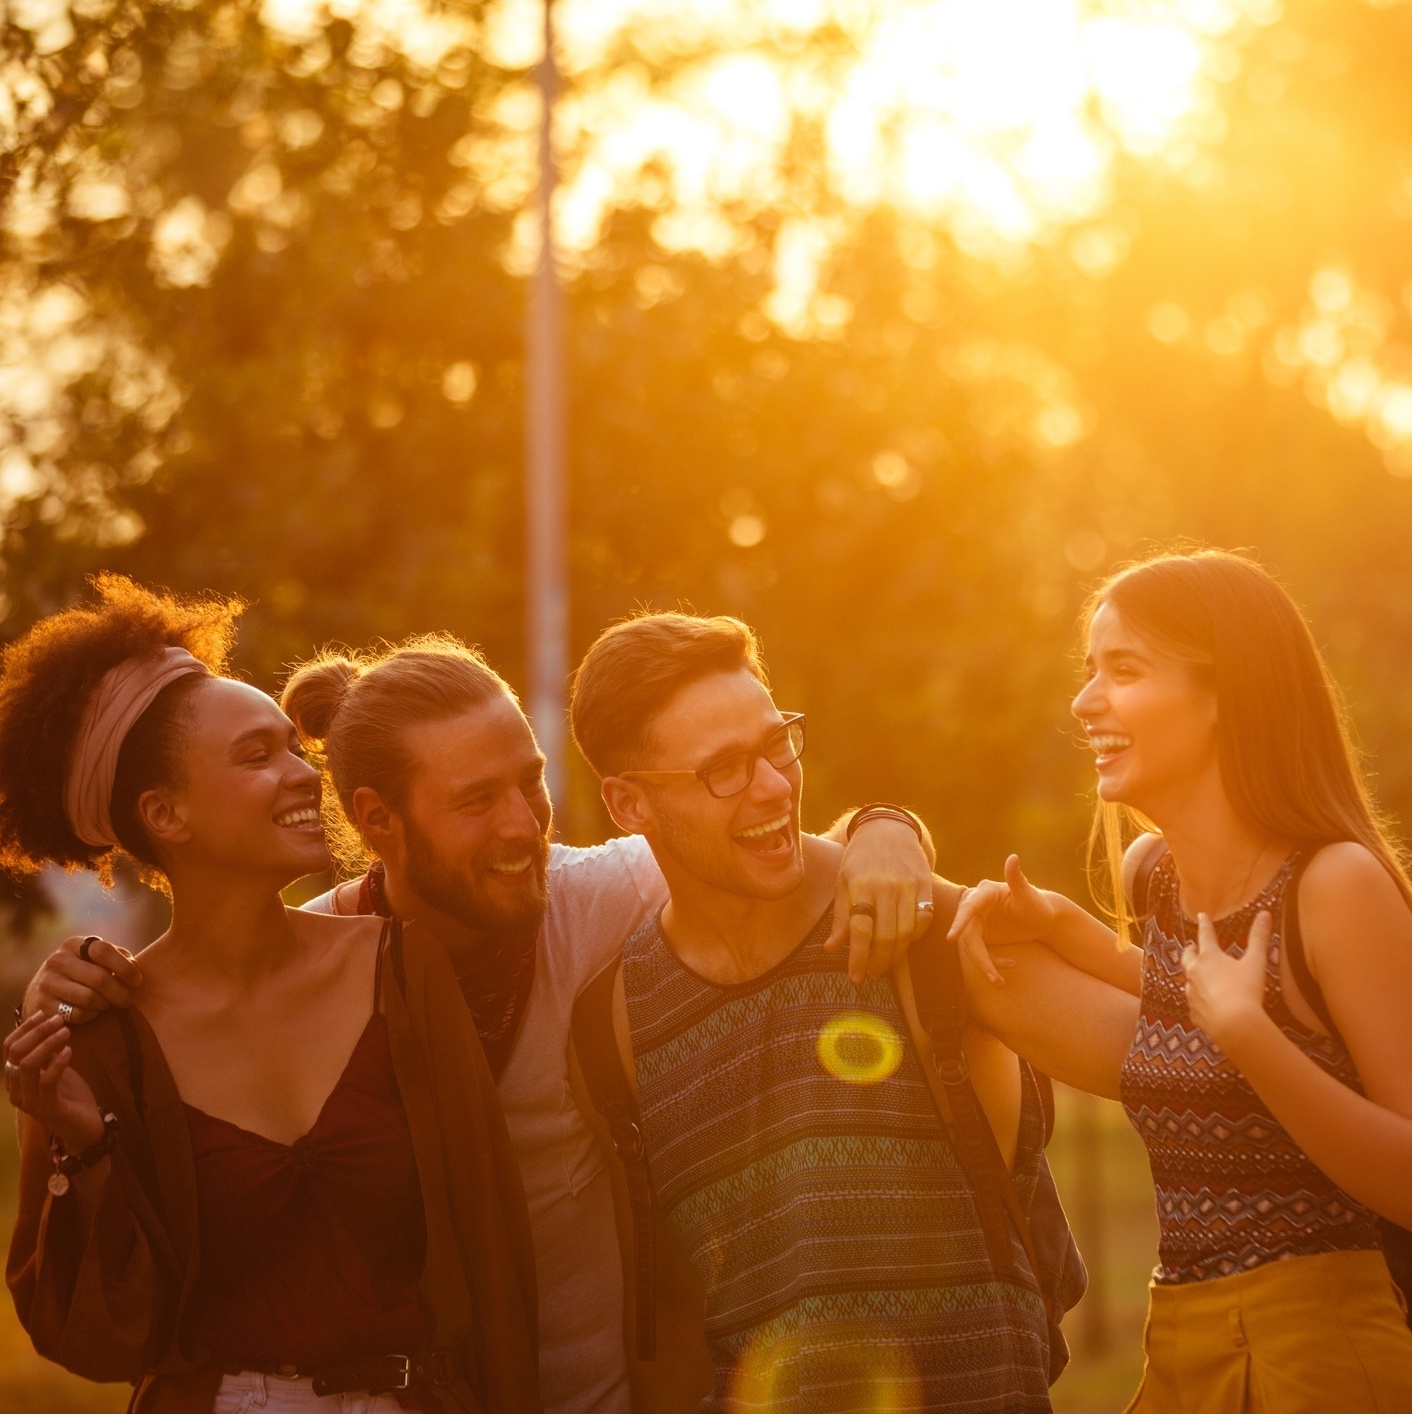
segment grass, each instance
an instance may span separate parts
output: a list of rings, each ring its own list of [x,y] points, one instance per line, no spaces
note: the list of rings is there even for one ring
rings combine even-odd
[[[1055,1414],[1119,1414],[1137,1386],[1141,1370],[1140,1344],[1148,1277],[1155,1261],[1156,1225],[1144,1148],[1117,1105],[1061,1091],[1055,1136],[1050,1149],[1051,1164],[1091,1274],[1090,1292],[1064,1322],[1074,1359],[1054,1389]],[[35,1354],[9,1300],[0,1300],[0,1414],[121,1414],[131,1391],[126,1385],[94,1385],[72,1376]],[[8,1232],[14,1214],[16,1155],[13,1125],[0,1125],[0,1224]]]
[[[1120,1414],[1138,1386],[1142,1369],[1141,1338],[1147,1303],[1147,1284],[1156,1261],[1157,1227],[1149,1167],[1143,1145],[1118,1105],[1059,1089],[1056,1131],[1049,1150],[1051,1166],[1090,1273],[1089,1292],[1063,1323],[1074,1358],[1053,1390],[1055,1414]]]

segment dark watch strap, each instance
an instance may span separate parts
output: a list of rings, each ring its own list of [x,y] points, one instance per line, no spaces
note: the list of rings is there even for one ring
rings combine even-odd
[[[846,839],[851,840],[859,827],[869,819],[888,818],[896,820],[909,826],[918,837],[920,843],[923,839],[923,831],[920,821],[912,812],[901,806],[885,802],[873,802],[860,807],[853,815],[846,829]]]

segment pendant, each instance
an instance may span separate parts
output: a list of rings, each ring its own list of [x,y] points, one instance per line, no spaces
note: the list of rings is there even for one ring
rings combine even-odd
[[[57,1198],[66,1194],[70,1186],[70,1181],[67,1175],[55,1169],[48,1178],[47,1185],[49,1192]]]

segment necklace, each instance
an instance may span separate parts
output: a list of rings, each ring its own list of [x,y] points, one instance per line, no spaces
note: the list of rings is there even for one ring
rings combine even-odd
[[[1257,868],[1271,847],[1266,843],[1260,849],[1251,864],[1237,894],[1237,906],[1218,916],[1224,917],[1235,912],[1248,901],[1246,895]],[[1187,912],[1181,898],[1180,879],[1178,875],[1177,911],[1183,946],[1194,945],[1195,940],[1187,938]]]

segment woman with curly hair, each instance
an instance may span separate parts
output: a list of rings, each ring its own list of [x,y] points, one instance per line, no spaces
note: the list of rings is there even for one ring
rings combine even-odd
[[[1023,956],[1001,985],[976,986],[978,1007],[1013,1047],[1060,1078],[1120,1099],[1149,1151],[1161,1238],[1145,1336],[1146,1372],[1132,1414],[1305,1414],[1412,1410],[1412,1334],[1384,1252],[1397,1253],[1412,1217],[1412,895],[1402,853],[1374,808],[1312,633],[1288,594],[1259,564],[1239,555],[1209,551],[1156,557],[1118,572],[1097,592],[1088,611],[1085,680],[1071,706],[1095,755],[1100,817],[1118,913],[1116,932],[1063,896],[1033,888],[1012,855],[1004,878],[970,891],[952,925],[995,984],[984,946],[1039,941],[1125,998],[1102,1025],[1058,1014],[1044,993],[1044,957]],[[1141,920],[1140,941],[1128,942],[1127,914]]]
[[[140,1001],[72,1030],[72,1008],[23,1022],[4,1042],[4,1085],[22,1117],[20,1207],[6,1274],[18,1311],[39,1353],[89,1379],[134,1383],[133,1411],[339,1410],[347,1393],[365,1410],[537,1410],[533,1263],[523,1193],[484,1055],[444,954],[422,937],[376,918],[340,918],[286,909],[279,891],[330,862],[320,821],[320,775],[304,758],[294,726],[265,693],[225,675],[238,604],[176,599],[110,574],[97,579],[98,603],[51,615],[6,650],[0,681],[0,866],[24,872],[49,863],[107,871],[121,850],[171,893],[172,925],[144,954]]]

